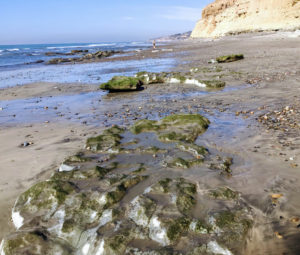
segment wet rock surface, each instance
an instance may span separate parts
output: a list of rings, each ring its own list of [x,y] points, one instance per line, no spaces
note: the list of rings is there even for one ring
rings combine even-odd
[[[219,63],[227,63],[236,61],[244,59],[244,55],[242,54],[231,54],[233,55],[228,55],[219,57],[215,60]]]
[[[64,167],[54,173],[50,179],[36,184],[20,196],[16,202],[12,212],[12,218],[17,231],[5,238],[1,244],[1,252],[6,255],[17,254],[94,254],[234,254],[245,242],[248,233],[252,226],[254,214],[250,208],[239,193],[228,187],[209,188],[203,189],[199,182],[183,176],[186,171],[202,171],[217,160],[229,168],[233,161],[213,156],[207,149],[195,143],[196,139],[208,128],[209,121],[200,115],[194,114],[179,114],[166,117],[159,121],[141,120],[128,129],[114,126],[106,130],[99,136],[87,140],[86,149],[66,159],[63,163]],[[216,167],[211,172],[219,175],[223,169]]]
[[[120,51],[113,51],[115,50],[109,51],[98,51],[94,53],[90,53],[86,50],[73,50],[69,53],[50,52],[44,54],[47,56],[76,56],[78,57],[64,58],[62,57],[58,58],[54,58],[48,61],[47,64],[54,65],[52,64],[72,63],[77,63],[82,62],[84,63],[95,62],[103,58],[109,57],[116,54],[123,53]]]
[[[192,69],[189,73],[171,72],[153,73],[145,72],[141,72],[137,73],[134,77],[118,76],[114,77],[109,81],[100,85],[100,89],[107,90],[113,92],[136,91],[140,89],[142,85],[163,84],[174,84],[191,85],[195,85],[199,87],[213,89],[217,89],[224,88],[226,84],[225,82],[218,79],[204,80],[196,77],[195,73],[197,73],[196,69]]]
[[[142,81],[137,78],[122,76],[115,76],[109,81],[100,85],[100,89],[105,90],[107,90],[111,92],[118,92],[131,91],[135,91],[140,89],[142,84],[143,84]]]

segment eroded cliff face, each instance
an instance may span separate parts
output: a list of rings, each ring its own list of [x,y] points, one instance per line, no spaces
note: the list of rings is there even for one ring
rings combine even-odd
[[[217,0],[206,7],[202,13],[202,19],[198,21],[195,28],[192,33],[191,37],[195,38],[202,37],[217,37],[232,33],[252,31],[263,30],[288,29],[296,29],[300,28],[300,0]]]

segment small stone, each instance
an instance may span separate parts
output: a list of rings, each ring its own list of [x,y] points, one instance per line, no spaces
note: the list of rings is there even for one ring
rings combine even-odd
[[[76,169],[76,167],[67,165],[66,164],[62,164],[59,168],[59,172],[67,172],[72,171]]]
[[[282,239],[283,237],[279,232],[275,232],[275,235],[278,239]]]

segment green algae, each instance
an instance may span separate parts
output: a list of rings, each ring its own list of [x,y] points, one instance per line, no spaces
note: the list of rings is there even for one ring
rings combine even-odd
[[[175,158],[172,162],[167,164],[168,167],[174,168],[178,168],[187,169],[199,164],[203,163],[203,159],[187,160],[180,158]]]
[[[205,147],[196,145],[197,144],[182,143],[178,143],[177,146],[177,148],[183,151],[191,153],[191,154],[197,158],[205,155],[209,152],[208,151]]]
[[[207,88],[221,88],[225,87],[226,83],[224,81],[216,80],[201,80],[200,82],[206,85]]]
[[[126,194],[126,191],[130,188],[136,185],[147,178],[149,177],[147,176],[137,176],[133,177],[126,179],[119,184],[115,189],[107,193],[106,197],[106,201],[107,201],[104,208],[106,209],[119,202],[123,199]]]
[[[163,72],[161,73],[151,73],[143,71],[141,72],[139,72],[134,76],[139,79],[144,83],[142,84],[157,84],[164,83],[167,75],[168,74]]]
[[[197,191],[196,189],[196,185],[192,183],[187,182],[183,179],[181,178],[179,181],[179,183],[177,185],[178,192],[176,202],[177,207],[180,212],[185,215],[188,214],[195,205],[196,203],[195,195]]]
[[[212,163],[210,166],[211,169],[214,169],[221,170],[222,175],[223,174],[227,174],[231,175],[232,172],[231,167],[233,163],[233,158],[227,157],[229,158],[227,158],[220,163]]]
[[[65,172],[55,172],[52,176],[50,180],[55,181],[75,181],[91,179],[103,179],[105,176],[107,174],[113,170],[115,169],[115,167],[105,168],[99,166],[95,166],[95,167],[90,169],[84,170],[76,170]]]
[[[239,198],[239,193],[227,187],[221,187],[219,188],[214,190],[210,190],[209,193],[210,196],[216,199],[230,200],[234,200],[238,198]]]
[[[17,201],[17,205],[22,205],[22,204],[26,206],[26,202],[30,199],[30,205],[33,205],[40,209],[47,209],[51,208],[54,202],[56,201],[59,205],[63,203],[68,195],[75,192],[76,188],[73,183],[69,182],[62,181],[56,180],[41,182],[33,186],[28,190],[21,195]]]
[[[127,245],[132,239],[132,231],[129,229],[124,229],[115,235],[105,240],[106,242],[106,246],[108,246],[113,252],[113,254],[124,254]]]
[[[166,142],[184,141],[185,142],[194,142],[197,137],[202,133],[205,132],[209,125],[209,120],[202,116],[198,114],[178,114],[172,115],[166,117],[159,121],[147,120],[141,120],[137,122],[130,128],[131,132],[135,134],[139,134],[143,132],[157,132],[159,135],[159,140]],[[171,128],[176,130],[169,131]]]
[[[119,146],[121,142],[122,137],[121,135],[125,130],[116,126],[106,130],[100,135],[96,137],[87,138],[86,147],[93,151],[114,152],[118,151],[119,150]]]
[[[219,241],[227,245],[229,245],[233,244],[238,241],[243,240],[243,239],[246,235],[253,224],[253,221],[245,217],[241,211],[230,211],[229,210],[218,213],[216,217],[216,226],[220,228],[224,233],[223,235],[219,237]]]
[[[228,55],[219,57],[215,60],[219,63],[225,63],[232,62],[244,59],[244,55],[242,54],[231,54],[233,55]]]
[[[13,235],[8,238],[3,240],[3,247],[2,253],[6,255],[10,255],[37,254],[59,254],[64,255],[73,254],[74,250],[61,242],[53,242],[49,237],[47,232],[43,230],[33,230],[35,231],[23,232],[19,232]]]
[[[191,220],[185,217],[181,217],[173,221],[167,230],[167,236],[171,242],[177,241],[178,239],[184,235],[184,233],[188,231]]]
[[[213,227],[204,220],[199,219],[196,223],[195,232],[201,234],[208,234],[212,232],[213,231]]]
[[[158,124],[157,126],[157,121],[152,120],[148,120],[144,119],[139,121],[138,121],[130,128],[131,132],[135,134],[139,134],[143,132],[150,132],[157,131],[161,128]]]
[[[100,85],[100,89],[107,90],[112,91],[110,92],[123,91],[138,90],[141,86],[143,83],[140,79],[133,77],[119,76],[115,76],[109,81]]]
[[[191,167],[191,166],[189,162],[181,158],[177,158],[175,159],[170,163],[168,165],[169,167],[173,167],[187,169]]]
[[[167,178],[159,181],[159,184],[162,188],[164,193],[165,193],[169,192],[170,184],[172,181],[170,178]]]
[[[64,164],[79,163],[81,163],[86,162],[91,160],[90,158],[86,157],[85,156],[83,152],[78,152],[78,153],[72,156],[71,156],[64,161]]]

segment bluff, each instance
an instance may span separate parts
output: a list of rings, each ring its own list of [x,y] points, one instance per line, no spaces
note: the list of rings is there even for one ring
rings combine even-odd
[[[273,30],[282,29],[287,30],[300,28],[300,0],[223,0],[217,0],[209,5],[202,11],[202,19],[198,21],[191,35],[192,38],[207,37],[215,37],[222,36],[227,34],[243,32],[267,30]]]

